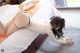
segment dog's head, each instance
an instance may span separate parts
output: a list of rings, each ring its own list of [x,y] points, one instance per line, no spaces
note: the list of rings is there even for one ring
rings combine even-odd
[[[55,16],[51,17],[50,21],[51,19],[50,23],[52,28],[51,29],[55,36],[55,37],[59,38],[63,37],[63,31],[62,30],[65,26],[65,20],[63,18],[56,16]]]

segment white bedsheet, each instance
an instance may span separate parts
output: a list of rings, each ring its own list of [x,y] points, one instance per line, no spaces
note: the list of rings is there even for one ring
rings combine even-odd
[[[4,25],[5,26],[7,22],[14,18],[19,11],[20,13],[20,8],[19,10],[18,5],[3,5],[5,6],[1,6],[0,9],[0,20]]]
[[[28,48],[28,47],[32,42],[39,34],[40,33],[36,33],[25,28],[23,29],[21,29],[17,31],[11,35],[5,40],[1,43],[0,44],[0,50],[3,49],[4,49],[4,53],[21,53],[21,51],[22,51]],[[0,53],[1,53],[1,52],[0,51]]]

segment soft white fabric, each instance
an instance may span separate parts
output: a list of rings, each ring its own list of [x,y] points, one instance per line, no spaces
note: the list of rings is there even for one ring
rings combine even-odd
[[[5,40],[1,43],[0,44],[0,49],[4,49],[4,53],[20,53],[24,50],[28,48],[28,47],[32,42],[39,34],[40,33],[36,33],[25,28],[23,29],[21,29],[17,31],[11,35]]]
[[[48,3],[44,4],[44,5],[40,2],[39,1],[39,5],[41,5],[40,9],[36,12],[32,18],[35,19],[43,19],[41,20],[45,19],[48,20],[53,16],[60,16],[61,18],[61,14],[52,4]]]
[[[16,16],[16,14],[20,12],[21,11],[18,7],[18,5],[3,5],[5,6],[1,6],[0,9],[0,20],[3,24],[5,27],[6,23],[7,23]]]

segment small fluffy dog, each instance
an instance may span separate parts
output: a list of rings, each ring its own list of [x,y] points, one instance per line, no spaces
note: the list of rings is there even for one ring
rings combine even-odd
[[[12,21],[12,23],[8,26],[7,31],[6,35],[7,33],[8,35],[14,32],[19,29],[24,27],[29,29],[35,32],[41,33],[45,33],[49,35],[47,36],[50,36],[52,39],[53,40],[59,43],[64,44],[69,44],[73,42],[71,38],[65,39],[63,36],[63,31],[62,30],[65,26],[65,20],[63,18],[56,16],[51,17],[51,19],[49,20],[45,20],[35,19],[30,17],[29,14],[25,13],[19,13]]]

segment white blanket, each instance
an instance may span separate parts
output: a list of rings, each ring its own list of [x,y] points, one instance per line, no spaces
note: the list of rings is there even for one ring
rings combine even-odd
[[[0,20],[4,25],[5,27],[6,23],[10,22],[8,21],[12,19],[16,16],[16,14],[21,11],[19,9],[18,6],[19,5],[4,5],[6,6],[1,6],[0,9]]]
[[[21,29],[11,35],[5,40],[1,43],[0,44],[0,50],[3,49],[4,49],[4,53],[20,53],[24,50],[28,48],[28,47],[32,42],[39,34],[40,33],[36,33],[29,30],[25,28],[23,29]],[[0,51],[0,53],[1,53],[1,52]]]

